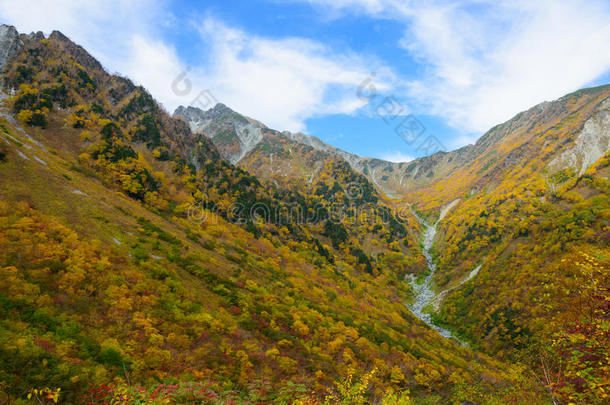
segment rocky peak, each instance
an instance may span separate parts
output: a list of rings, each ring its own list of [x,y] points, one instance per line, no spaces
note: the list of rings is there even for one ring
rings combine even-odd
[[[199,111],[202,111],[197,108],[191,107],[192,106],[185,107],[181,105],[177,107],[173,114],[173,117],[182,119],[186,121],[190,121],[200,116]]]
[[[78,63],[89,69],[99,70],[103,70],[102,65],[83,48],[73,42],[60,31],[54,30],[49,37],[49,39],[55,41],[60,44],[62,44],[66,52],[70,53]]]
[[[23,44],[22,40],[20,39],[18,31],[13,26],[7,25],[0,25],[0,70],[3,70],[7,62],[11,57],[17,53]]]
[[[56,30],[54,30],[49,37],[49,38],[57,41],[64,42],[72,43],[72,41],[62,33],[60,31]]]
[[[174,113],[174,117],[179,117],[186,121],[193,122],[197,122],[207,120],[213,120],[221,117],[228,114],[237,114],[232,110],[225,105],[221,103],[217,103],[214,107],[206,111],[204,111],[199,108],[191,106],[183,107],[185,106],[180,106],[176,109]]]
[[[31,32],[31,33],[26,35],[27,40],[38,41],[45,39],[44,33],[42,31],[38,31],[36,32]]]
[[[263,131],[267,129],[263,124],[245,117],[235,112],[222,103],[218,103],[211,109],[204,111],[196,107],[188,106],[189,107],[179,106],[175,111],[173,116],[186,122],[194,133],[201,133],[215,141],[215,145],[219,150],[224,158],[235,164],[239,161],[263,139]]]
[[[234,113],[235,112],[224,104],[220,103],[218,103],[213,107],[204,113],[208,116],[218,116],[230,113]]]

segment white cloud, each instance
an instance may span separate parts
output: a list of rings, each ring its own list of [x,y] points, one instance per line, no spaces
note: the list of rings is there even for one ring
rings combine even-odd
[[[135,0],[131,1],[111,0],[90,0],[82,2],[67,0],[46,1],[42,0],[1,0],[0,5],[0,17],[4,23],[15,25],[20,32],[42,31],[47,35],[54,30],[59,30],[74,41],[87,49],[106,66],[111,69],[116,69],[115,64],[128,58],[131,51],[131,41],[136,36],[151,36],[155,26],[153,20],[167,20],[165,12],[152,0]]]
[[[136,82],[143,84],[147,90],[167,107],[171,108],[176,106],[183,101],[183,97],[171,90],[171,86],[174,79],[184,69],[173,47],[159,40],[148,39],[139,35],[135,35],[126,45],[129,50],[129,57],[124,60],[119,60],[114,63],[116,70],[129,77]]]
[[[411,156],[403,153],[403,152],[396,150],[392,151],[388,151],[379,155],[378,158],[384,160],[396,163],[407,162],[411,161],[415,158]]]
[[[379,90],[387,89],[386,78],[390,73],[374,60],[365,60],[360,56],[349,53],[335,53],[319,42],[301,38],[270,39],[249,35],[243,31],[228,26],[211,18],[206,18],[200,26],[201,37],[210,47],[210,53],[207,59],[212,62],[194,78],[201,87],[208,88],[222,102],[242,113],[254,117],[275,128],[283,130],[300,131],[305,130],[304,121],[312,116],[332,114],[352,114],[366,103],[358,97],[357,88],[370,75],[369,66],[377,66],[382,76],[376,83]]]
[[[311,4],[331,10],[364,13],[376,18],[396,19],[405,23],[405,35],[399,44],[427,68],[422,76],[405,81],[409,96],[428,107],[426,112],[446,117],[453,126],[468,131],[483,131],[544,100],[550,100],[587,85],[610,69],[610,53],[606,51],[610,39],[610,7],[606,1],[569,1],[543,0],[534,2],[522,0],[512,1],[493,1],[489,0],[413,2],[390,0],[308,0]]]
[[[407,1],[399,0],[303,0],[313,7],[318,9],[326,14],[329,12],[346,11],[351,12],[362,12],[377,16],[384,16],[389,17],[395,13],[398,12],[402,14],[409,12],[410,8]],[[337,15],[330,15],[333,17],[337,17]],[[294,0],[286,0],[289,2]]]
[[[446,145],[447,149],[445,150],[449,151],[457,149],[466,145],[473,144],[476,142],[479,137],[479,134],[474,134],[461,134],[453,138],[445,140]]]

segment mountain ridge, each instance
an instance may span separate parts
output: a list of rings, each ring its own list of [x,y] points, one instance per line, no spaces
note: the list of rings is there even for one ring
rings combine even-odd
[[[282,136],[291,141],[311,147],[319,151],[329,153],[348,162],[353,169],[366,176],[381,191],[391,197],[400,198],[414,189],[427,186],[432,178],[447,175],[458,168],[471,162],[501,141],[517,127],[525,125],[524,120],[544,120],[544,114],[556,114],[561,104],[572,97],[585,93],[604,91],[608,89],[610,85],[604,85],[591,88],[581,89],[552,101],[545,101],[517,114],[506,122],[496,125],[484,133],[476,142],[451,151],[440,151],[428,156],[419,157],[407,162],[389,162],[382,159],[358,156],[325,143],[318,138],[300,133],[281,132],[270,129],[260,122],[242,115],[222,104],[220,110],[211,109],[205,112],[196,107],[187,107],[179,106],[172,116],[186,121],[194,132],[201,133],[214,140],[220,129],[207,127],[217,118],[226,121],[221,130],[227,132],[231,123],[237,128],[244,120],[248,122],[249,130],[255,132],[255,136],[248,138],[238,135],[240,145],[234,155],[227,151],[225,157],[236,165],[261,142],[266,132],[270,132],[278,136]],[[261,178],[269,177],[268,173],[258,170],[254,173]],[[225,147],[235,149],[235,145],[217,144],[221,151]],[[231,122],[229,116],[234,117],[236,122]],[[206,120],[205,124],[200,123],[201,118]],[[243,167],[248,168],[249,164],[244,162]],[[214,110],[213,114],[207,113]],[[403,167],[407,168],[404,172]]]

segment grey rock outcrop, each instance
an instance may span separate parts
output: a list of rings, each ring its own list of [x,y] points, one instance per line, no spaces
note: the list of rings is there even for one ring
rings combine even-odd
[[[208,137],[213,138],[219,134],[230,135],[229,139],[234,139],[238,145],[237,149],[231,148],[219,148],[222,156],[233,164],[237,163],[263,139],[263,131],[267,129],[264,125],[257,121],[245,117],[235,112],[221,103],[219,103],[209,110],[205,111],[195,107],[187,107],[179,106],[174,113],[174,118],[178,118],[187,122],[192,132],[197,133],[201,133]]]
[[[18,31],[13,26],[5,25],[0,25],[0,70],[4,70],[4,68],[8,60],[17,53],[23,44],[22,40],[20,39]]]
[[[552,172],[560,170],[569,167],[575,168],[579,176],[584,174],[588,168],[600,158],[610,151],[610,98],[606,98],[597,108],[594,114],[586,121],[582,130],[579,134],[571,148],[565,151],[551,162],[549,166]]]

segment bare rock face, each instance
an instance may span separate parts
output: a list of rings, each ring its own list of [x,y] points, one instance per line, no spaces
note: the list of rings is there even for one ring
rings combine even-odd
[[[214,107],[209,110],[204,111],[196,107],[188,106],[189,107],[179,106],[174,112],[173,117],[180,119],[188,123],[192,131],[198,133],[202,133],[206,127],[214,121],[234,112],[223,104],[219,103]]]
[[[5,65],[10,58],[17,53],[23,44],[22,40],[20,39],[18,31],[13,26],[5,25],[0,25],[0,70],[4,70]]]
[[[610,98],[606,98],[597,108],[594,114],[586,121],[582,130],[576,139],[573,146],[552,161],[549,165],[551,171],[557,171],[569,167],[575,168],[579,176],[585,173],[587,169],[601,157],[610,151]]]
[[[174,113],[174,118],[178,118],[187,122],[194,133],[201,133],[213,140],[223,157],[232,163],[236,164],[263,139],[263,130],[266,129],[261,123],[238,114],[223,104],[219,103],[208,111],[204,111],[195,107],[187,107],[179,106]]]

